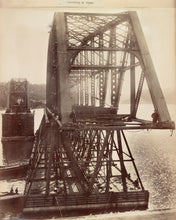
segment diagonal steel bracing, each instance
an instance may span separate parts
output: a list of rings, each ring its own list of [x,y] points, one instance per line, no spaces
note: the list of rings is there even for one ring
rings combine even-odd
[[[69,121],[69,113],[72,109],[72,105],[99,106],[105,107],[109,106],[120,109],[124,99],[128,99],[130,105],[129,112],[130,118],[135,118],[137,114],[140,97],[142,93],[141,80],[138,81],[134,79],[138,79],[142,71],[147,83],[154,107],[159,117],[160,127],[164,124],[163,128],[167,126],[173,127],[162,92],[161,91],[146,43],[136,14],[132,12],[125,12],[117,14],[90,14],[68,13],[56,13],[54,18],[53,25],[50,35],[48,54],[47,95],[47,105],[51,110],[61,114],[65,121]],[[130,82],[128,86],[124,86],[125,82],[129,81],[130,75]],[[137,92],[134,88],[138,88]]]
[[[49,207],[48,210],[62,210],[79,209],[108,206],[113,207],[146,209],[148,204],[148,192],[145,191],[124,131],[135,129],[174,129],[174,124],[171,120],[167,108],[142,31],[136,12],[128,12],[116,14],[100,14],[66,13],[60,12],[55,14],[49,40],[47,71],[47,79],[46,110],[36,136],[30,161],[29,170],[24,193],[25,197],[24,210],[29,211]],[[155,123],[150,120],[136,118],[145,82],[146,81],[152,100],[153,105],[156,111],[157,119]],[[128,101],[129,111],[120,113],[122,104]]]

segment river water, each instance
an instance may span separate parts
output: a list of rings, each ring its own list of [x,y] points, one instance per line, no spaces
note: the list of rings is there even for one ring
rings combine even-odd
[[[126,136],[135,160],[139,173],[143,182],[144,188],[150,192],[149,205],[149,210],[172,209],[176,209],[176,133],[169,130],[137,130],[133,131],[125,131]],[[9,191],[11,187],[18,185],[19,192],[23,192],[24,186],[24,180],[10,180],[6,181],[0,181],[0,191]],[[41,120],[43,113],[43,109],[36,109],[35,112],[35,130],[37,129]],[[144,104],[142,105],[143,113],[143,118],[150,117],[153,110],[152,106]],[[176,105],[169,105],[169,111],[171,115],[172,120],[176,121]],[[2,148],[0,145],[0,164],[2,164]],[[1,118],[0,121],[1,124]]]
[[[0,193],[3,192],[9,192],[12,186],[14,188],[18,187],[19,191],[19,193],[23,193],[24,187],[24,180],[20,180],[13,179],[9,180],[1,180],[0,183]],[[38,109],[34,110],[31,111],[34,111],[34,127],[35,131],[36,131],[40,124],[44,111],[44,109]],[[3,165],[3,157],[2,144],[0,141],[0,165]],[[2,135],[2,116],[0,115],[0,138]],[[4,112],[4,111],[0,111],[0,114],[5,113]]]

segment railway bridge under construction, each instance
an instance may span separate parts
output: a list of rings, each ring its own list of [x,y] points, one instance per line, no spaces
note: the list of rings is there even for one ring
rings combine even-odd
[[[129,11],[115,14],[71,13],[59,12],[55,13],[49,39],[47,71],[47,81],[46,108],[40,125],[35,135],[35,139],[31,155],[24,193],[24,203],[23,212],[27,214],[55,212],[61,215],[67,214],[72,211],[113,210],[118,211],[140,209],[147,209],[148,205],[149,193],[144,187],[136,166],[128,141],[125,134],[126,130],[153,129],[174,129],[174,123],[171,119],[166,105],[138,17],[136,12]],[[143,89],[148,89],[155,111],[152,115],[153,119],[149,120],[138,118],[138,112]],[[124,103],[129,104],[123,108]]]

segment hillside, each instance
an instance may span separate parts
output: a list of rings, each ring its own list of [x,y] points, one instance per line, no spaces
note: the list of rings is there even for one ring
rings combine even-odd
[[[33,108],[40,108],[45,106],[45,102],[46,86],[45,84],[29,84],[29,93],[30,107]],[[0,108],[2,109],[6,108],[7,104],[8,90],[8,84],[6,83],[2,83],[1,81],[0,86]]]
[[[33,108],[40,108],[45,106],[46,98],[45,99],[46,89],[46,85],[44,84],[31,84],[30,82],[29,87],[29,91],[30,107]],[[1,81],[0,86],[0,108],[6,108],[7,104],[7,102],[8,88],[7,83],[2,83]],[[175,104],[175,95],[174,91],[170,90],[166,90],[165,92],[164,90],[164,95],[167,104]],[[144,104],[148,104],[151,103],[151,99],[148,90],[143,90],[140,101],[140,103]],[[126,104],[130,103],[129,102],[129,97],[127,97],[126,94],[121,103]]]

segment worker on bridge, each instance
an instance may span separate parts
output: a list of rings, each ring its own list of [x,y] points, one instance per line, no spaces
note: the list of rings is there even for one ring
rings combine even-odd
[[[153,125],[156,126],[159,120],[159,116],[156,110],[155,110],[153,114],[151,116],[153,120]]]

